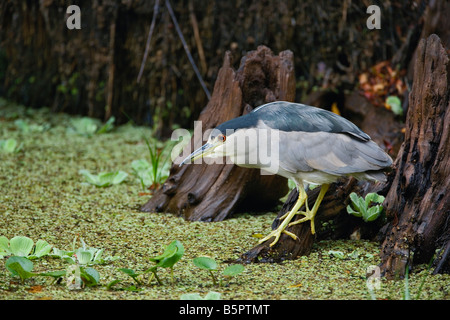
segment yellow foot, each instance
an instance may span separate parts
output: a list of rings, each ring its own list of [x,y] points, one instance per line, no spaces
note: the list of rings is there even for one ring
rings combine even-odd
[[[314,218],[320,204],[324,196],[327,191],[329,186],[328,184],[323,184],[321,190],[313,207],[310,211],[307,204],[307,197],[306,193],[303,189],[299,188],[299,198],[294,206],[291,211],[279,218],[279,220],[283,220],[281,224],[276,229],[271,232],[265,237],[258,242],[262,243],[274,237],[275,237],[274,241],[270,245],[271,247],[275,245],[278,241],[282,233],[287,234],[295,240],[297,240],[297,236],[291,232],[287,231],[286,228],[290,226],[305,222],[309,220],[311,225],[311,233],[315,234]],[[293,222],[290,222],[296,214],[301,214],[305,216]],[[304,203],[306,207],[306,211],[298,211]]]
[[[270,248],[271,247],[277,243],[282,233],[286,234],[290,236],[295,240],[297,240],[297,236],[294,234],[284,229],[286,227],[281,225],[276,229],[274,230],[265,237],[259,241],[260,244],[268,240],[273,237],[275,237],[275,240],[270,244]]]
[[[329,185],[327,184],[322,185],[322,186],[313,208],[310,211],[309,209],[306,201],[306,211],[301,211],[296,213],[298,214],[302,214],[305,216],[304,217],[288,224],[288,226],[296,225],[297,224],[302,223],[309,220],[310,221],[311,229],[311,233],[315,235],[315,229],[314,218],[317,212],[321,202],[327,191],[329,187]]]
[[[292,209],[286,214],[279,219],[283,220],[279,226],[268,235],[258,242],[261,243],[266,241],[275,236],[275,240],[270,244],[271,247],[275,245],[278,241],[282,233],[287,234],[295,240],[297,240],[297,236],[289,231],[285,230],[292,219],[299,209],[305,202],[307,197],[306,193],[303,189],[299,189],[299,196],[297,201]]]
[[[306,217],[304,217],[288,224],[288,227],[291,226],[302,223],[309,220],[310,221],[311,229],[311,233],[314,234],[315,234],[315,226],[314,222],[315,212],[311,211],[312,210],[307,209],[306,213],[305,211],[297,212],[297,214],[302,214]]]
[[[315,213],[311,210],[309,209],[308,204],[307,198],[305,198],[305,202],[304,203],[306,210],[307,211],[300,211],[296,212],[293,216],[292,214],[291,221],[294,215],[304,215],[304,217],[297,220],[293,222],[288,223],[287,227],[292,226],[310,220],[311,222],[311,233],[315,235],[315,230],[314,219]],[[290,211],[279,218],[279,220],[283,220],[287,218],[290,214]],[[315,206],[314,206],[313,210],[317,207]]]

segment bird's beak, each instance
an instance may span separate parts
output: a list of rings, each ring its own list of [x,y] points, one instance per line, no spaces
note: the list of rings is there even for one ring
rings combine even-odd
[[[187,163],[191,163],[195,161],[197,159],[210,155],[214,150],[217,146],[217,145],[210,143],[206,143],[206,144],[196,150],[190,155],[183,160],[180,165],[180,168],[183,164]]]

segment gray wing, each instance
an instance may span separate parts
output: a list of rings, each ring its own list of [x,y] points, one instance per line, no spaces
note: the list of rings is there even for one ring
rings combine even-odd
[[[288,132],[294,131],[311,132],[322,132],[347,133],[362,141],[369,141],[370,137],[362,131],[354,124],[348,120],[332,112],[318,108],[296,103],[292,103],[283,101],[276,101],[262,106],[252,111],[253,115],[266,124],[270,128]]]
[[[366,141],[362,141],[344,133],[314,132],[280,132],[280,136],[282,143],[280,143],[280,165],[284,170],[294,173],[301,172],[320,171],[337,176],[354,174],[377,171],[390,166],[393,160],[372,140]]]

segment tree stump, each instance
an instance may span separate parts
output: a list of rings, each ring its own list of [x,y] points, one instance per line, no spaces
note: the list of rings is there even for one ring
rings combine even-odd
[[[141,211],[154,212],[168,212],[183,216],[186,220],[195,221],[221,221],[243,208],[254,211],[262,208],[266,211],[279,203],[279,199],[288,192],[287,179],[274,175],[261,175],[260,170],[243,168],[230,164],[200,164],[179,166],[180,161],[175,160],[171,168],[169,178],[147,203],[141,207]],[[228,120],[250,112],[254,107],[278,100],[293,101],[295,97],[295,81],[293,55],[291,51],[284,51],[275,56],[270,49],[264,46],[259,46],[256,50],[248,53],[241,61],[240,68],[236,72],[232,67],[232,57],[230,51],[225,54],[223,65],[219,72],[210,101],[200,115],[194,132],[198,131],[202,133]],[[203,139],[208,138],[193,134],[189,147],[192,151],[203,144]]]
[[[392,220],[386,228],[384,241],[381,249],[382,268],[387,278],[404,277],[406,265],[430,262],[437,248],[448,248],[437,258],[438,272],[449,268],[450,224],[449,216],[450,206],[450,129],[450,68],[449,57],[441,43],[439,37],[433,34],[426,39],[421,40],[418,47],[414,69],[414,80],[412,90],[409,97],[410,105],[407,113],[405,138],[395,162],[396,174],[385,201],[387,214]]]

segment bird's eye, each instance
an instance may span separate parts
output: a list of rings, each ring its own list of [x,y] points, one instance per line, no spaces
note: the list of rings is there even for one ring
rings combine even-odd
[[[226,141],[226,139],[225,135],[221,134],[218,136],[218,139],[219,141],[224,142]]]

